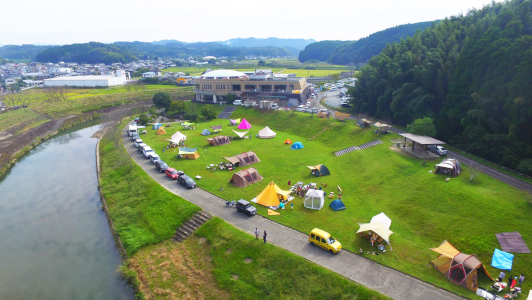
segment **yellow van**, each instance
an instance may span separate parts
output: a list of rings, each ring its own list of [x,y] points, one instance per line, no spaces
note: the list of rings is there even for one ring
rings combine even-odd
[[[309,236],[309,240],[312,245],[315,245],[325,249],[332,253],[339,253],[342,247],[340,242],[333,238],[332,235],[320,229],[316,228],[314,228],[311,232]]]

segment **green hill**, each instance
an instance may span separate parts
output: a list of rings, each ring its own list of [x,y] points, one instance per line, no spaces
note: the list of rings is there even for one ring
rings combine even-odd
[[[76,44],[54,47],[48,49],[36,55],[36,60],[39,62],[51,62],[56,63],[61,61],[83,63],[101,63],[110,64],[120,62],[125,63],[137,60],[138,58],[128,50],[112,45],[94,42],[82,44]]]
[[[17,45],[7,45],[0,47],[0,57],[8,59],[28,59],[35,60],[36,55],[49,48],[54,46],[48,46],[28,45],[26,44],[21,46]]]
[[[313,43],[306,46],[305,49],[299,52],[299,56],[298,58],[300,62],[305,62],[311,60],[327,61],[332,52],[340,46],[345,44],[350,41],[337,41],[327,40]]]

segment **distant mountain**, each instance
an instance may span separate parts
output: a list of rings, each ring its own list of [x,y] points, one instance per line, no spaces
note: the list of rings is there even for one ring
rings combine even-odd
[[[126,49],[113,45],[94,42],[89,43],[66,45],[62,46],[58,46],[47,49],[36,55],[36,61],[41,62],[50,62],[57,63],[61,61],[83,63],[102,63],[109,64],[121,62],[121,63],[125,63],[138,60],[136,56]]]
[[[398,42],[403,38],[414,35],[418,29],[423,30],[431,26],[433,22],[439,22],[437,21],[430,21],[428,22],[422,22],[418,23],[401,25],[386,29],[372,34],[367,37],[348,43],[341,45],[331,53],[328,62],[336,64],[348,64],[352,63],[356,64],[365,63],[372,57],[379,54],[386,46],[389,43]]]
[[[8,59],[28,59],[35,60],[36,55],[47,49],[53,47],[51,46],[25,45],[6,45],[1,47],[0,48],[0,57]]]
[[[249,38],[237,38],[219,42],[217,42],[223,45],[228,45],[234,47],[264,47],[268,46],[279,47],[286,47],[295,48],[301,50],[305,48],[308,44],[316,42],[314,39],[285,39],[272,37],[263,39],[264,38],[256,38],[253,37]]]
[[[306,46],[304,50],[300,51],[298,57],[300,62],[305,62],[311,60],[318,60],[324,62],[328,60],[332,52],[340,46],[350,42],[351,41],[337,41],[328,40],[312,43]]]

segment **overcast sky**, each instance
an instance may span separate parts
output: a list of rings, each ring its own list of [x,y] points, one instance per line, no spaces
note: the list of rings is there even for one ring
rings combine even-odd
[[[381,30],[398,25],[438,19],[467,12],[471,8],[481,8],[491,0],[338,0],[326,1],[262,0],[225,0],[151,0],[94,0],[88,1],[66,0],[26,0],[24,1],[3,1],[0,10],[0,44],[67,44],[94,41],[108,43],[116,41],[144,41],[148,42],[166,39],[174,39],[187,42],[206,41],[219,41],[234,38],[258,37],[299,38],[322,40],[355,40]]]

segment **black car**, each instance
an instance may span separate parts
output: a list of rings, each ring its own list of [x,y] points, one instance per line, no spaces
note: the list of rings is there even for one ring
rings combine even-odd
[[[177,182],[182,185],[186,187],[188,189],[192,189],[196,187],[197,186],[194,180],[193,180],[187,175],[181,175],[177,178]]]
[[[165,162],[161,160],[157,160],[156,162],[155,160],[155,168],[161,173],[165,172],[169,167]]]
[[[344,103],[340,105],[343,107],[349,108],[353,106],[349,103]]]
[[[248,216],[252,216],[256,214],[257,211],[256,208],[250,205],[250,202],[240,199],[242,200],[237,201],[236,206],[238,212],[244,213],[248,215]]]

